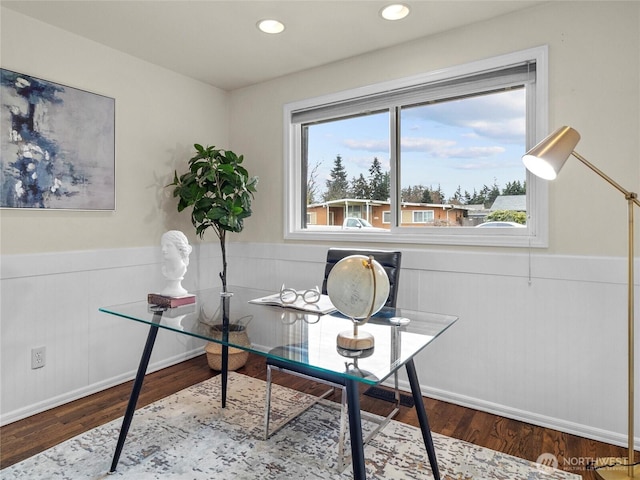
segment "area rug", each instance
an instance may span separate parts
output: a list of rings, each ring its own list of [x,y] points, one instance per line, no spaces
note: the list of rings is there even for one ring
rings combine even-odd
[[[112,475],[107,476],[121,423],[119,419],[89,431],[24,461],[0,471],[0,478],[37,480],[122,478],[132,480],[163,479],[317,479],[344,480],[352,478],[351,466],[340,472],[336,471],[339,410],[325,404],[317,404],[286,425],[268,440],[262,440],[265,393],[265,385],[263,381],[232,372],[229,377],[227,408],[221,409],[219,376],[193,386],[136,411],[117,471]],[[434,441],[442,478],[449,480],[473,479],[502,480],[530,480],[534,479],[577,480],[579,476],[556,470],[434,433]],[[433,479],[420,430],[392,420],[365,448],[367,479]],[[278,427],[291,413],[305,408],[312,400],[310,396],[274,384],[272,395],[272,427]],[[365,422],[363,429],[372,428],[372,424]]]

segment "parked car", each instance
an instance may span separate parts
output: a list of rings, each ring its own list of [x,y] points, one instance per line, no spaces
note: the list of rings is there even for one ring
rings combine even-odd
[[[389,232],[389,230],[385,228],[374,227],[370,222],[362,218],[352,217],[346,217],[342,225],[321,225],[311,224],[307,225],[307,229],[320,230],[324,231],[331,230],[349,231],[370,232]]]
[[[343,230],[355,230],[378,231],[387,231],[386,229],[375,227],[369,222],[363,218],[349,217],[344,220],[343,225]]]
[[[526,228],[526,225],[520,224],[515,222],[505,221],[490,221],[477,225],[476,228]]]

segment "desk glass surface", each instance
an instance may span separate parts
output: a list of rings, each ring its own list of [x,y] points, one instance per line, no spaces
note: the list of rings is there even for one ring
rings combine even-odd
[[[232,344],[233,337],[226,345],[293,363],[308,366],[323,371],[334,373],[369,384],[378,384],[406,363],[457,320],[455,316],[395,308],[384,308],[365,325],[358,328],[372,334],[375,339],[374,350],[360,355],[337,351],[336,338],[339,332],[353,330],[352,322],[337,312],[325,315],[309,314],[286,308],[248,303],[254,299],[260,298],[275,292],[232,286],[227,289],[233,293],[230,303],[230,323],[246,325],[251,346]],[[153,323],[159,319],[155,314],[158,309],[143,301],[100,308],[101,312],[214,342],[223,343],[220,338],[214,338],[212,325],[221,324],[219,288],[189,293],[197,295],[196,304],[161,310],[162,314],[159,324]],[[400,317],[411,320],[407,325],[394,325],[391,319]]]

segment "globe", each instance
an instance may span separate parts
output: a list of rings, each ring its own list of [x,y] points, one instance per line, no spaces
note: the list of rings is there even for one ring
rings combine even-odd
[[[345,349],[358,350],[373,348],[374,342],[373,337],[365,332],[358,333],[358,326],[367,322],[370,316],[378,312],[385,305],[390,289],[389,279],[383,267],[374,259],[369,263],[369,257],[362,255],[353,255],[341,259],[332,269],[327,279],[327,293],[333,305],[340,313],[351,318],[355,322],[353,331],[341,332],[338,336],[338,346]]]
[[[362,255],[353,255],[344,258],[337,263],[330,272],[327,281],[327,293],[332,303],[339,312],[354,319],[363,319],[378,312],[385,304],[389,294],[390,286],[388,277],[385,270],[374,258],[372,263],[375,276],[375,300],[374,297],[374,284],[372,272],[368,265],[369,257]]]

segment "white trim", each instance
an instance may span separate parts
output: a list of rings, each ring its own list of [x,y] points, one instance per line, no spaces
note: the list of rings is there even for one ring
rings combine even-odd
[[[475,398],[437,389],[421,384],[420,388],[423,396],[503,417],[539,426],[598,441],[623,447],[627,447],[627,435],[614,432],[556,418],[537,414],[520,409],[516,409],[503,405],[485,401]],[[400,380],[398,384],[400,390],[410,392],[409,382]],[[634,442],[636,450],[640,448],[640,437],[636,436]],[[384,381],[384,385],[393,387],[392,381]]]

